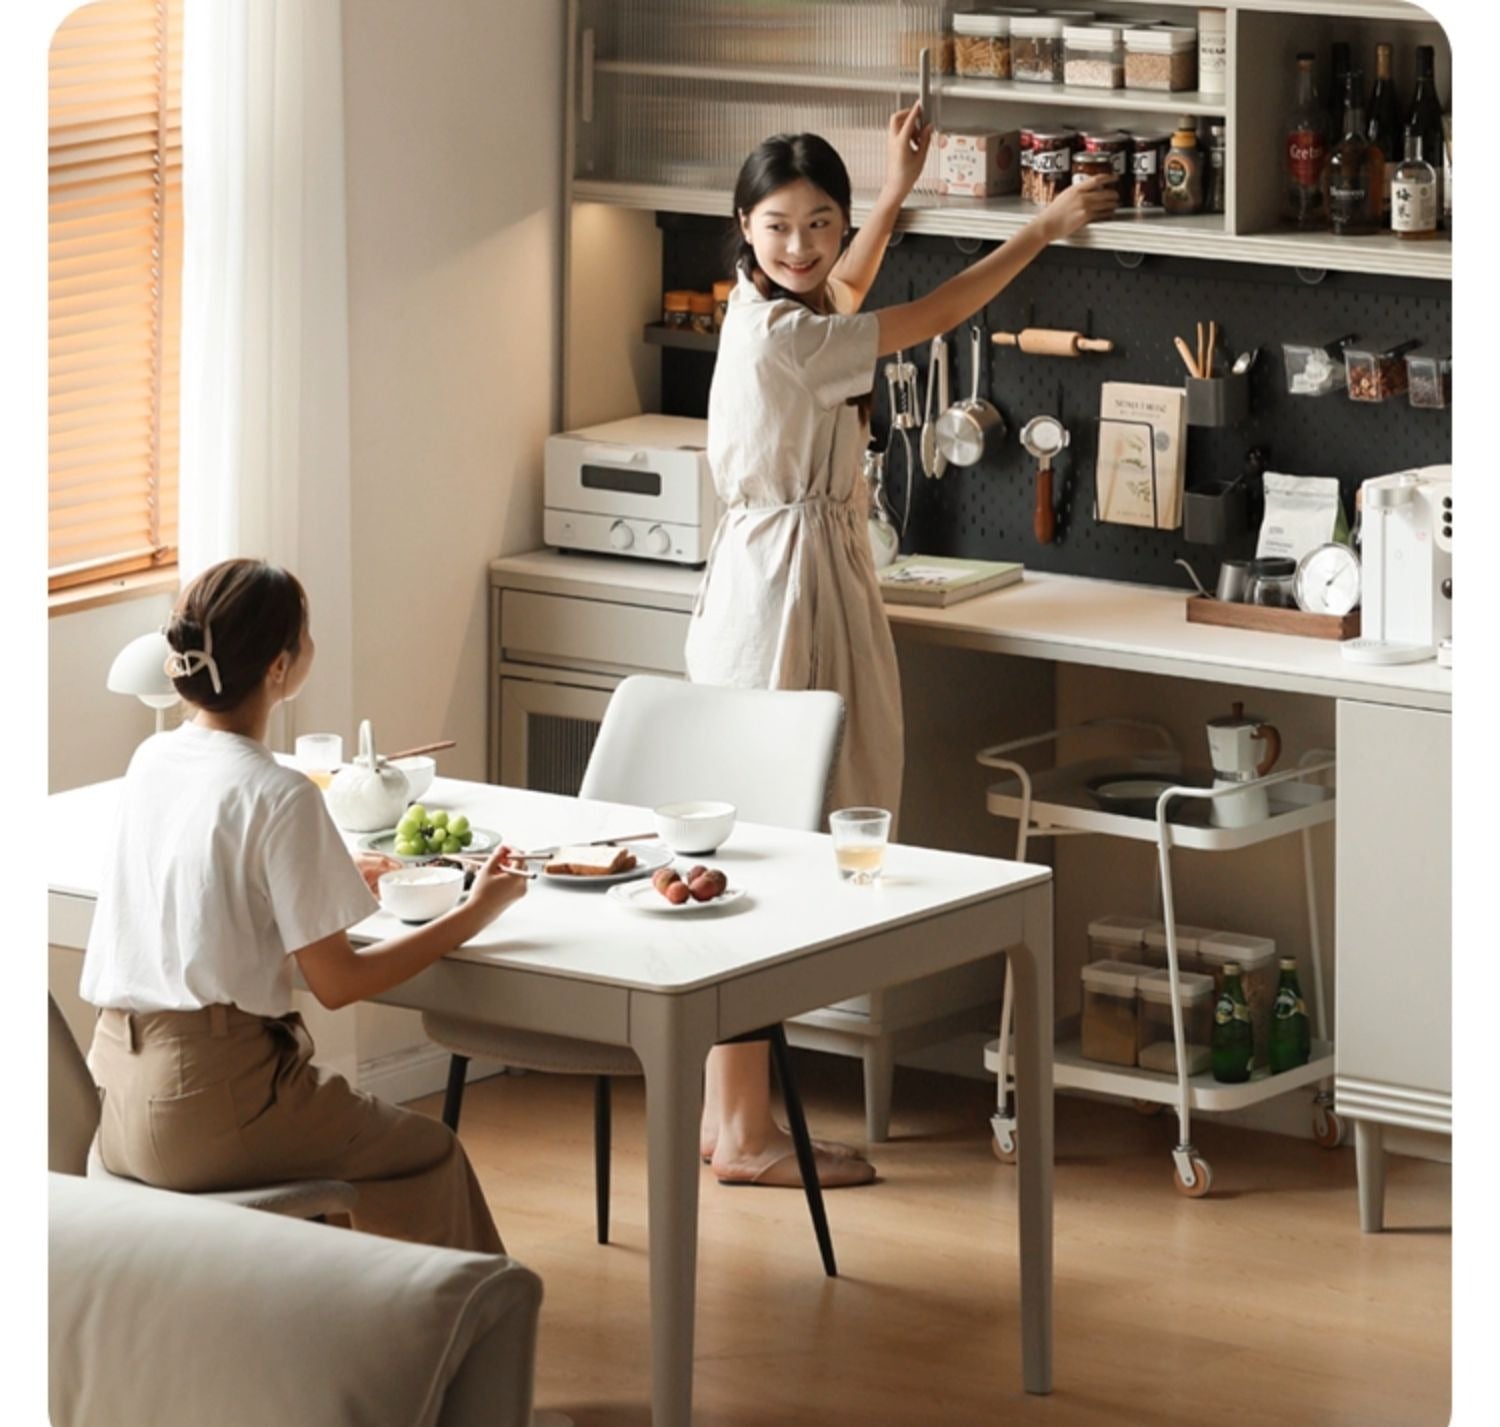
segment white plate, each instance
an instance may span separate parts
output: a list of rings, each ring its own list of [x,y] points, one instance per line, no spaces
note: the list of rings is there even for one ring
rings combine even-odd
[[[654,846],[638,847],[632,845],[629,849],[637,857],[637,865],[628,871],[605,875],[581,875],[548,873],[544,870],[540,872],[540,879],[556,885],[587,888],[610,887],[648,877],[655,871],[671,862],[675,856],[668,848]]]
[[[394,852],[395,828],[364,836],[359,843],[362,849],[372,851],[407,864],[419,864],[432,858],[447,855],[442,853],[425,853],[415,856],[403,856]],[[488,854],[500,845],[500,836],[497,832],[471,826],[473,836],[469,844],[461,850],[463,855]]]
[[[745,895],[743,888],[730,887],[718,897],[706,902],[699,902],[691,898],[686,902],[675,905],[667,900],[649,883],[634,883],[609,888],[608,897],[623,907],[641,913],[674,915],[709,912],[737,902]]]

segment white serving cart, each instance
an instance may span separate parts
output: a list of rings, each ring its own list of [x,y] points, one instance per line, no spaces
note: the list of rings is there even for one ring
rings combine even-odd
[[[979,763],[1009,775],[986,791],[989,813],[1018,820],[1017,858],[1024,861],[1031,838],[1098,834],[1157,844],[1159,914],[1164,922],[1177,1071],[1170,1074],[1085,1060],[1077,1037],[1060,1039],[1055,1050],[1055,1085],[1130,1099],[1145,1113],[1176,1106],[1179,1133],[1172,1155],[1176,1188],[1190,1198],[1204,1197],[1212,1186],[1212,1168],[1191,1143],[1191,1113],[1235,1111],[1312,1085],[1314,1137],[1327,1149],[1339,1144],[1343,1129],[1332,1109],[1333,1044],[1328,1040],[1311,830],[1334,819],[1333,752],[1318,750],[1304,755],[1297,766],[1220,790],[1187,782],[1180,753],[1168,731],[1159,725],[1130,719],[1096,720],[986,748],[977,755]],[[1171,851],[1175,847],[1227,853],[1292,833],[1301,833],[1307,909],[1309,968],[1299,955],[1299,983],[1312,988],[1314,1035],[1309,1063],[1273,1077],[1262,1067],[1244,1084],[1219,1084],[1208,1071],[1188,1075],[1182,1009],[1177,997],[1179,972]],[[992,1119],[995,1153],[1003,1160],[1014,1160],[1018,1138],[1011,1053],[1012,981],[1007,971],[999,1037],[985,1049],[986,1067],[998,1074],[998,1108]],[[1185,779],[1160,791],[1152,818],[1103,809],[1088,788],[1091,778],[1130,773]],[[1081,761],[1032,772],[1014,755],[1103,733],[1146,746],[1136,752]],[[1248,826],[1221,827],[1212,823],[1212,800],[1254,785],[1266,789],[1270,815]]]

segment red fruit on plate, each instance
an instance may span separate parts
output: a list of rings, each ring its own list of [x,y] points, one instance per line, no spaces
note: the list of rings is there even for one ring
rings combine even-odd
[[[688,901],[690,894],[689,885],[676,878],[665,889],[663,894],[672,905],[680,905]]]
[[[669,886],[679,880],[679,875],[672,867],[666,866],[657,870],[652,876],[651,881],[654,888],[664,894]]]
[[[705,873],[687,883],[689,890],[693,898],[699,902],[706,902],[712,900],[721,892],[723,886],[709,873]]]
[[[691,868],[687,873],[683,879],[690,885],[695,880],[709,870],[704,866],[700,864]]]

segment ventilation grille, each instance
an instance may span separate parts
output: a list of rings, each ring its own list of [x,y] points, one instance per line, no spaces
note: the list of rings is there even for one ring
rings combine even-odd
[[[600,721],[579,719],[543,714],[532,714],[528,716],[526,787],[535,791],[571,796],[576,795],[600,728]]]

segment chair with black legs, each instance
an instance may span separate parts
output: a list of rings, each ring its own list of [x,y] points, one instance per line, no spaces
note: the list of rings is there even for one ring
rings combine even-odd
[[[611,698],[579,790],[580,797],[646,806],[704,797],[732,802],[743,820],[792,828],[820,830],[829,780],[842,732],[844,701],[834,692],[719,688],[648,676],[624,679]],[[424,1012],[425,1034],[452,1054],[442,1119],[457,1130],[469,1059],[484,1057],[518,1069],[595,1076],[596,1226],[600,1244],[609,1240],[611,1082],[614,1077],[642,1075],[640,1064],[629,1048],[486,1025],[453,1016]],[[792,1072],[784,1034],[779,1024],[736,1039],[768,1041],[825,1270],[835,1277],[836,1265],[811,1142]],[[700,770],[712,768],[711,781]]]

